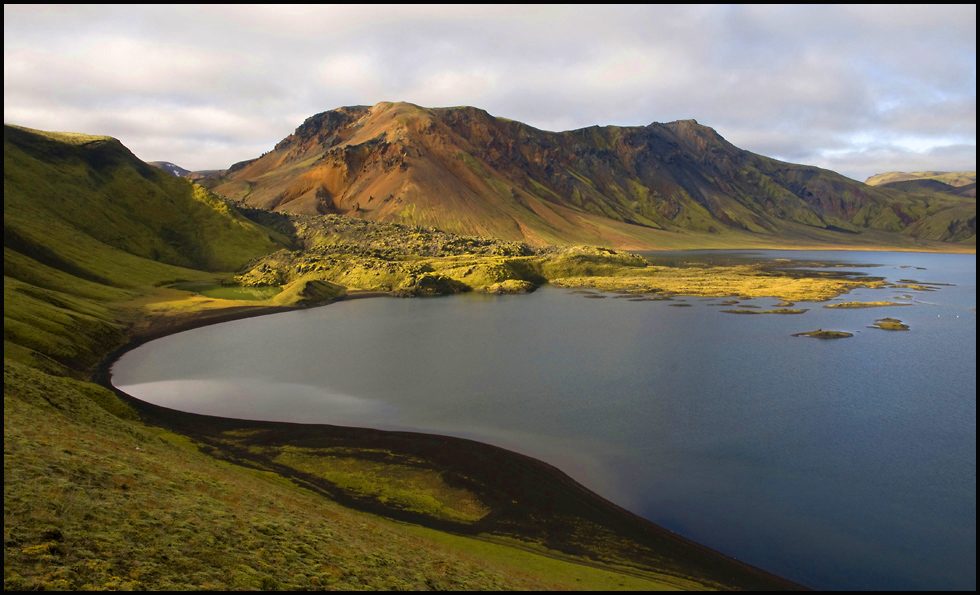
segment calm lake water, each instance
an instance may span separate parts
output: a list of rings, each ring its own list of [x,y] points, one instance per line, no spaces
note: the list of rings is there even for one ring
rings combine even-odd
[[[885,278],[956,284],[931,293],[896,289],[853,291],[840,301],[909,301],[913,306],[839,310],[798,302],[811,310],[803,315],[735,315],[722,313],[716,299],[689,297],[670,302],[588,299],[567,290],[547,287],[527,296],[468,295],[426,299],[367,299],[206,327],[157,340],[126,354],[113,368],[115,385],[140,399],[181,410],[232,417],[423,431],[480,439],[551,462],[602,495],[659,524],[734,557],[812,587],[826,589],[976,589],[976,256],[899,253],[762,251],[749,253],[754,258],[794,258],[885,266],[852,269]],[[789,335],[819,328],[852,332],[853,338],[827,341]],[[888,315],[911,325],[909,332],[889,332],[865,327]],[[731,258],[731,251],[657,255],[661,259]],[[778,299],[741,301],[769,308]],[[682,300],[693,307],[671,307]]]

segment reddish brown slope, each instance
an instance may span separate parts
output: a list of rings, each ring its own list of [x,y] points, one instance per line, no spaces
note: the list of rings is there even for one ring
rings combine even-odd
[[[587,243],[623,247],[761,245],[800,240],[860,244],[883,240],[872,232],[900,232],[922,228],[911,225],[957,206],[955,217],[967,217],[954,241],[976,235],[964,206],[951,196],[916,196],[870,187],[826,170],[780,162],[738,149],[712,130],[691,120],[640,127],[593,127],[561,133],[546,132],[469,107],[428,109],[402,102],[373,105],[342,108],[313,116],[262,158],[237,165],[209,183],[219,193],[264,208],[301,213],[340,213],[368,219],[435,227],[462,234],[486,235],[538,244]]]

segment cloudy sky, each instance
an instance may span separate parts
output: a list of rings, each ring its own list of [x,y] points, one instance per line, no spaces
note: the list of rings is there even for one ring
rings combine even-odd
[[[976,170],[976,6],[721,6],[693,7],[469,6],[268,7],[132,6],[4,6],[4,122],[33,128],[114,135],[144,160],[167,160],[189,169],[219,169],[269,150],[310,115],[345,105],[372,105],[381,101],[407,101],[428,107],[470,105],[547,130],[566,130],[598,124],[637,125],[691,118],[711,127],[741,148],[789,161],[830,168],[861,181],[879,171]]]

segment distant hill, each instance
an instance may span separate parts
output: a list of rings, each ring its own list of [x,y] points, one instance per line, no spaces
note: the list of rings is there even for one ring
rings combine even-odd
[[[871,176],[864,182],[869,185],[882,186],[896,182],[916,180],[935,180],[949,185],[953,187],[960,187],[976,183],[976,171],[949,172],[935,171],[925,171],[921,172],[888,172]]]
[[[205,178],[217,176],[222,174],[225,170],[201,170],[197,171],[190,171],[182,176],[194,181],[198,181]]]
[[[976,198],[976,182],[960,186],[953,186],[935,179],[927,178],[921,179],[907,180],[883,183],[878,186],[893,189],[908,193],[939,192],[957,196],[971,197]]]
[[[183,177],[193,181],[197,181],[209,177],[219,176],[227,170],[202,170],[196,171],[188,170],[170,162],[160,161],[145,162],[151,166],[159,168],[177,177]]]
[[[264,230],[229,209],[226,204],[203,189],[142,162],[117,140],[107,137],[50,133],[4,125],[4,211],[5,247],[7,234],[16,234],[27,252],[78,253],[77,265],[96,275],[113,278],[106,268],[110,259],[98,260],[110,250],[171,265],[209,270],[234,270],[252,257],[274,249],[275,243]],[[61,250],[61,242],[72,242],[74,250]]]
[[[976,198],[976,182],[962,186],[956,187],[952,193],[961,196]]]
[[[537,244],[585,243],[622,248],[647,248],[697,245],[714,246],[806,242],[866,244],[899,243],[902,237],[975,242],[975,204],[943,193],[908,193],[865,185],[828,170],[782,162],[737,148],[713,130],[692,120],[633,127],[597,126],[566,132],[547,132],[470,107],[428,109],[406,103],[380,103],[372,107],[358,106],[341,108],[312,116],[267,154],[238,164],[201,182],[220,194],[261,208],[298,213],[338,213],[366,219],[435,227],[456,233],[482,235]]]
[[[161,161],[150,161],[152,162],[147,162],[147,164],[161,169],[177,177],[184,177],[191,173],[191,171],[169,162]]]
[[[906,192],[937,192],[954,193],[956,187],[935,179],[928,178],[924,179],[918,179],[897,181],[880,184],[879,186],[883,188],[890,188]]]

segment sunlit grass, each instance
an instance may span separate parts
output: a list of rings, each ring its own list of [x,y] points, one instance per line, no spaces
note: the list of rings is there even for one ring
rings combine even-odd
[[[339,455],[327,451],[285,447],[275,459],[276,462],[325,479],[345,490],[373,497],[381,502],[411,511],[453,521],[471,522],[483,518],[490,510],[467,490],[450,487],[443,481],[439,472],[431,469],[392,462],[373,461],[363,458]]]
[[[175,285],[176,289],[195,292],[207,297],[216,299],[231,300],[261,301],[270,299],[282,292],[282,288],[275,286],[255,286],[251,287],[229,286],[214,283],[198,282],[196,283],[183,283]]]

